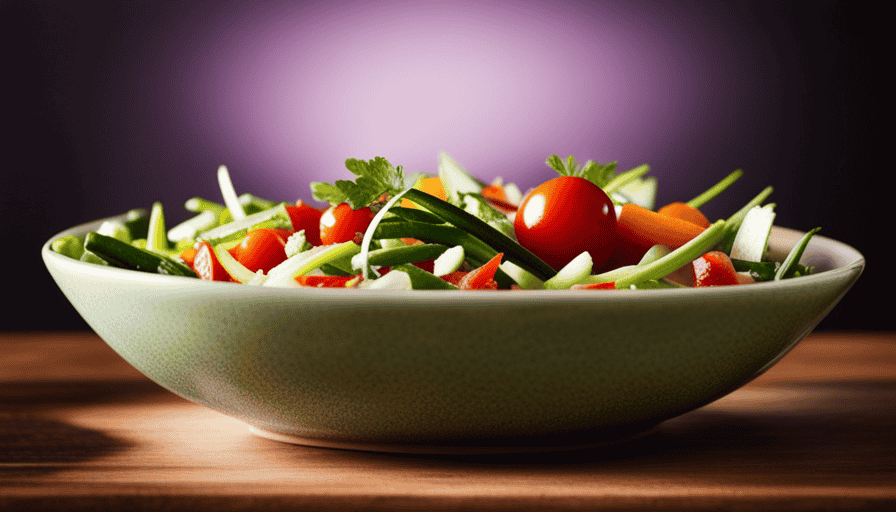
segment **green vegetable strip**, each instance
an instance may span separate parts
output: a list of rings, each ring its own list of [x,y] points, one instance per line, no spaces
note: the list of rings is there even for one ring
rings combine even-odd
[[[373,238],[378,239],[407,238],[414,238],[426,242],[430,242],[450,246],[461,245],[464,249],[467,260],[474,265],[481,266],[498,254],[496,250],[474,236],[459,228],[444,224],[438,225],[415,222],[392,222],[378,225],[373,233]],[[502,287],[506,288],[511,286],[515,281],[499,268],[496,272],[494,279]],[[505,252],[504,260],[508,259]]]
[[[154,202],[150,215],[146,248],[150,250],[166,251],[168,248],[168,243],[162,204],[159,202]]]
[[[695,208],[699,208],[718,195],[741,177],[743,172],[740,168],[727,176],[718,183],[706,191],[686,203],[689,206]]]
[[[372,237],[376,239],[413,238],[428,242],[440,244],[448,246],[461,245],[469,259],[478,264],[483,264],[499,253],[487,244],[462,229],[448,225],[438,225],[416,222],[399,222],[383,223],[377,226]]]
[[[816,232],[820,230],[820,227],[816,227],[805,234],[791,250],[777,271],[774,277],[774,280],[778,280],[789,277],[796,270],[795,265],[798,264],[801,257],[810,240]]]
[[[199,277],[189,267],[168,257],[161,254],[138,248],[114,238],[90,231],[85,238],[85,250],[93,253],[114,266],[153,273],[194,277]]]
[[[642,164],[628,171],[622,173],[612,179],[603,189],[605,193],[609,194],[613,191],[638,178],[650,171],[650,166],[647,164]]]
[[[412,208],[406,208],[398,206],[393,206],[388,212],[404,220],[428,223],[433,224],[440,224],[445,223],[443,219],[433,214],[423,210]]]
[[[51,243],[51,249],[55,252],[69,257],[73,259],[80,259],[84,252],[84,241],[77,236],[69,235],[58,239]]]
[[[764,189],[755,197],[742,208],[726,220],[725,233],[719,245],[720,250],[730,255],[734,239],[741,224],[746,215],[752,208],[761,204],[772,192],[773,188],[770,186]]]
[[[399,271],[408,274],[413,289],[418,290],[456,290],[459,288],[452,284],[422,269],[410,264],[403,264],[392,268],[393,272]]]
[[[438,244],[423,244],[421,245],[410,245],[401,247],[382,249],[371,251],[368,256],[368,261],[369,265],[394,267],[402,264],[420,262],[435,259],[447,250],[449,246]]]
[[[465,241],[471,246],[451,240],[433,240],[431,241],[453,245],[463,245],[467,255],[477,259],[482,253],[481,244],[487,245],[492,257],[499,252],[504,253],[504,259],[512,261],[540,279],[546,280],[556,275],[556,270],[519,244],[477,217],[445,201],[415,189],[409,189],[405,197],[460,229],[458,230],[479,243],[475,244],[469,240]],[[384,236],[375,238],[392,238],[409,237],[423,239],[412,235],[403,235],[398,237],[392,237]],[[429,227],[438,228],[443,227],[438,225],[429,225]],[[489,258],[485,258],[481,263],[487,262]]]
[[[195,197],[186,201],[184,206],[186,210],[197,213],[200,213],[204,211],[211,211],[218,215],[225,210],[225,206],[209,200],[197,197]]]
[[[639,266],[630,274],[616,281],[616,289],[629,288],[632,284],[636,285],[645,281],[657,280],[669,274],[684,265],[693,261],[717,244],[725,234],[726,221],[719,220],[713,224],[692,240],[665,256],[647,265]]]

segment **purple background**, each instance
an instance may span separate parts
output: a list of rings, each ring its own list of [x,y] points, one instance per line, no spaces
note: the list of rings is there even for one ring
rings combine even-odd
[[[484,180],[500,176],[527,189],[553,176],[543,162],[549,153],[618,162],[623,169],[647,162],[660,182],[659,203],[689,199],[738,167],[746,174],[731,190],[705,208],[710,219],[727,216],[767,185],[774,185],[778,224],[805,230],[821,225],[823,234],[852,244],[865,253],[872,267],[820,328],[893,329],[893,323],[872,297],[882,285],[878,224],[866,214],[873,205],[877,164],[873,82],[865,79],[871,65],[869,32],[857,21],[875,17],[840,3],[605,1],[442,2],[93,2],[9,2],[0,4],[8,107],[2,210],[4,230],[21,250],[3,255],[5,268],[22,268],[12,279],[24,311],[41,311],[40,318],[18,313],[3,319],[5,329],[86,328],[42,267],[36,250],[49,235],[78,223],[163,201],[169,226],[187,217],[182,202],[195,194],[218,200],[215,167],[227,164],[237,190],[280,200],[310,199],[308,181],[350,178],[344,158],[383,156],[409,171],[436,172],[437,152],[443,149]]]

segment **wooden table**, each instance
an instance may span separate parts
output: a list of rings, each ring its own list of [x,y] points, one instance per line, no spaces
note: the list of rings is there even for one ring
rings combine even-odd
[[[764,376],[720,401],[661,425],[656,433],[624,445],[565,453],[503,456],[416,456],[367,453],[293,446],[252,436],[244,424],[181,399],[144,378],[90,333],[0,333],[0,510],[273,510],[291,506],[305,509],[430,510],[621,509],[854,509],[884,507],[896,510],[896,333],[841,333],[812,335]]]

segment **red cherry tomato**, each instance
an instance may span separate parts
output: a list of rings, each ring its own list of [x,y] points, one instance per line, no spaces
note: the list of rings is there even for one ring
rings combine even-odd
[[[371,222],[375,214],[367,207],[356,210],[352,210],[346,202],[325,210],[320,219],[320,240],[323,245],[346,242],[354,239],[356,233],[364,233]]]
[[[247,236],[236,246],[230,251],[234,258],[252,272],[260,270],[267,272],[272,268],[287,259],[285,248],[286,242],[279,230],[269,229],[256,229],[248,232]]]
[[[305,230],[306,241],[315,246],[321,245],[320,234],[320,219],[323,212],[298,200],[295,205],[286,206],[287,211],[291,219],[294,231]]]
[[[616,244],[616,216],[612,202],[602,189],[584,178],[563,176],[545,182],[529,192],[523,200],[516,214],[514,226],[519,243],[558,270],[584,251],[589,251],[595,269],[603,269]]]

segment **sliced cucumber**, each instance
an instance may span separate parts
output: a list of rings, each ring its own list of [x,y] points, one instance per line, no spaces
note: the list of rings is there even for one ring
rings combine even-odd
[[[544,289],[544,282],[533,274],[523,269],[511,261],[505,261],[500,264],[500,269],[509,276],[512,280],[516,282],[519,287],[523,289]]]
[[[135,247],[118,239],[93,232],[85,237],[85,250],[93,253],[114,266],[152,273],[193,277],[198,277],[194,271],[187,266],[167,256]]]
[[[439,153],[438,171],[439,177],[442,183],[449,201],[455,204],[459,203],[459,193],[481,193],[483,186],[477,179],[448,154],[443,151]]]
[[[730,257],[741,260],[758,262],[762,260],[765,253],[775,217],[774,204],[769,204],[761,207],[757,206],[750,209],[745,216],[735,237],[731,248]]]
[[[434,264],[434,270],[433,274],[436,276],[443,276],[452,273],[460,268],[465,258],[465,253],[463,247],[458,245],[448,249],[435,259]]]
[[[590,253],[584,251],[566,265],[553,277],[544,282],[545,289],[567,289],[576,284],[584,283],[590,275],[593,265],[593,261]]]

